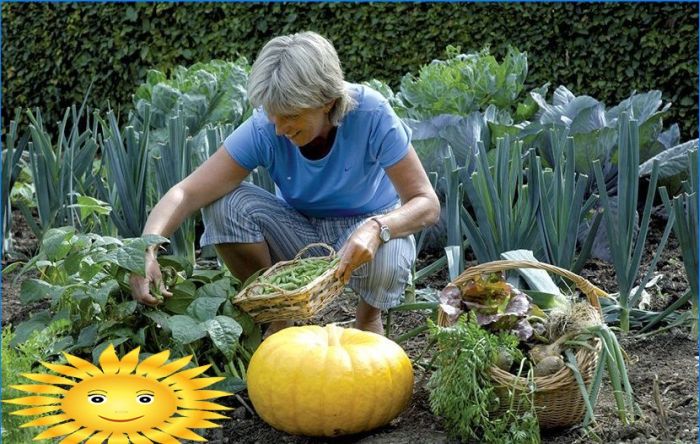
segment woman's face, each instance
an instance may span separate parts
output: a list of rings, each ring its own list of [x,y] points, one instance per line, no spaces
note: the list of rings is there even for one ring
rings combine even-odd
[[[296,111],[290,114],[279,114],[269,113],[268,118],[275,126],[277,136],[285,136],[295,145],[300,147],[306,145],[315,139],[321,137],[326,138],[332,127],[329,120],[328,113],[332,106],[332,103],[319,108],[304,109]]]

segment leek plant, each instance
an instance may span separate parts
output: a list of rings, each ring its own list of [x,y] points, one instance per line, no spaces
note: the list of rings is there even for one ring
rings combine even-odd
[[[2,203],[1,212],[3,236],[3,242],[2,247],[3,255],[9,255],[12,251],[12,211],[10,199],[11,191],[21,169],[20,159],[27,144],[28,137],[18,138],[18,124],[21,117],[22,109],[18,108],[15,113],[15,119],[10,122],[10,128],[5,141],[6,148],[2,152]]]
[[[636,291],[632,294],[634,285],[639,273],[643,250],[649,228],[649,223],[658,177],[658,163],[655,163],[650,176],[649,185],[637,236],[635,223],[639,193],[639,158],[640,154],[639,135],[639,127],[636,120],[631,118],[627,113],[622,113],[618,121],[618,173],[617,180],[618,202],[617,212],[612,211],[612,206],[599,160],[592,162],[600,197],[601,206],[604,210],[604,220],[609,234],[608,239],[619,288],[618,302],[620,311],[619,316],[620,328],[624,331],[630,331],[630,309],[637,306],[644,287],[649,278],[669,233],[667,229],[654,261],[646,274],[639,283]]]
[[[498,139],[494,154],[494,165],[490,168],[484,144],[478,141],[479,155],[475,157],[476,165],[470,181],[464,181],[463,185],[473,210],[474,216],[464,210],[463,217],[466,228],[465,234],[477,259],[481,263],[499,260],[502,252],[518,249],[532,250],[537,257],[542,250],[537,224],[537,213],[540,202],[538,176],[529,169],[523,174],[524,167],[521,155],[522,141],[511,142],[510,136]]]
[[[166,127],[168,131],[168,143],[158,143],[159,155],[154,160],[156,172],[156,182],[158,194],[162,196],[172,187],[185,178],[192,170],[192,160],[194,148],[193,140],[189,135],[189,130],[182,115],[177,115],[170,118]],[[191,264],[195,264],[195,222],[193,217],[188,217],[170,238],[170,243],[173,254],[185,257]]]
[[[81,228],[80,209],[76,206],[78,195],[89,195],[99,179],[93,174],[92,167],[98,146],[95,139],[97,132],[97,119],[90,119],[89,113],[85,113],[85,100],[78,110],[73,106],[67,109],[58,129],[58,140],[54,143],[49,132],[45,127],[40,111],[36,108],[35,113],[28,110],[27,115],[31,123],[29,127],[32,141],[28,143],[29,160],[36,192],[38,219],[34,218],[28,206],[22,202],[17,203],[19,208],[36,237],[40,240],[48,229],[56,226],[69,224]],[[85,128],[82,132],[81,125]]]
[[[100,138],[100,144],[102,148],[102,166],[109,189],[98,182],[98,190],[103,200],[110,202],[112,209],[110,215],[119,235],[126,238],[140,236],[147,217],[149,189],[149,159],[148,155],[149,133],[149,120],[150,114],[147,106],[144,112],[145,123],[142,131],[136,131],[133,126],[127,126],[122,133],[119,128],[116,117],[110,109],[107,114],[107,122],[102,121],[102,131],[105,139]]]
[[[640,332],[644,332],[649,330],[660,321],[665,319],[671,313],[690,301],[692,308],[693,329],[694,335],[697,335],[698,327],[698,296],[699,292],[698,283],[698,194],[698,150],[688,151],[688,180],[683,182],[683,192],[671,200],[665,187],[659,189],[664,205],[669,216],[669,225],[673,226],[673,231],[680,245],[683,262],[689,284],[688,288],[684,295],[665,310],[650,320]]]
[[[455,280],[464,269],[463,224],[461,216],[464,211],[463,202],[464,195],[463,184],[460,178],[460,173],[466,168],[458,166],[454,156],[450,147],[448,145],[447,150],[447,155],[443,157],[444,171],[444,186],[446,198],[447,230],[447,245],[445,249],[450,280]]]
[[[601,349],[599,353],[593,378],[589,387],[585,387],[583,378],[578,369],[576,358],[571,349],[566,349],[565,354],[567,358],[567,366],[572,370],[582,395],[586,409],[583,425],[586,426],[595,421],[594,411],[597,401],[604,373],[607,373],[612,390],[619,419],[625,424],[631,424],[635,418],[641,416],[641,412],[634,400],[633,390],[629,380],[623,351],[615,335],[605,323],[588,328],[581,337],[571,342],[584,347],[592,347],[584,337],[595,338],[601,342]]]
[[[543,257],[545,262],[579,273],[587,260],[603,214],[597,211],[593,217],[592,227],[588,232],[576,259],[577,237],[579,226],[589,215],[598,198],[595,194],[585,197],[587,176],[576,174],[573,138],[568,136],[568,130],[560,132],[553,128],[550,132],[550,145],[554,162],[554,169],[543,170],[539,158],[530,150],[529,166],[538,177],[540,200],[543,204],[539,206],[537,217],[543,248]]]

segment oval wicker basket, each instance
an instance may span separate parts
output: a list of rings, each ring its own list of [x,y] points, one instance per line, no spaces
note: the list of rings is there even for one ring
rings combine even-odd
[[[322,247],[329,251],[328,255],[319,257],[334,259],[336,255],[335,249],[324,243],[314,243],[306,246],[297,254],[293,260],[278,262],[267,270],[257,279],[233,298],[233,303],[249,314],[258,323],[287,320],[303,320],[311,318],[343,291],[344,286],[343,282],[335,277],[338,264],[332,267],[306,285],[294,290],[285,290],[270,284],[258,281],[261,277],[266,277],[298,264],[310,249],[316,247]],[[274,291],[266,293],[265,289],[271,289]]]
[[[580,422],[585,414],[585,404],[573,373],[568,367],[564,368],[551,375],[534,378],[535,389],[534,394],[534,404],[541,429],[547,429],[571,426]],[[525,261],[502,260],[481,264],[467,269],[455,279],[454,284],[459,287],[480,274],[516,269],[539,269],[563,276],[572,281],[586,296],[589,303],[602,315],[599,299],[600,296],[608,296],[605,292],[592,284],[584,278],[567,270],[545,263]],[[502,399],[506,399],[508,389],[527,390],[528,384],[527,378],[516,376],[493,365],[490,370],[490,376],[494,382],[497,395]],[[579,370],[587,386],[592,380],[601,346],[600,341],[595,340],[591,343],[593,350],[583,347],[575,353]],[[438,313],[438,325],[447,327],[450,323],[446,314],[439,308]],[[503,404],[495,414],[500,415],[509,407]]]

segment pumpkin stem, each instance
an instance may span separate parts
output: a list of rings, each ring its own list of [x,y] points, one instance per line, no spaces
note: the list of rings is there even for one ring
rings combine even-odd
[[[336,324],[327,324],[326,329],[327,333],[329,346],[336,346],[340,345],[340,336],[342,333],[342,328],[337,326]]]

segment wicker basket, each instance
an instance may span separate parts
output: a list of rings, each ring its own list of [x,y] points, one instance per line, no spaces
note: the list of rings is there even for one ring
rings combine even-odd
[[[337,264],[304,286],[294,290],[288,291],[267,283],[255,281],[234,297],[233,303],[246,312],[258,323],[287,320],[303,320],[311,318],[337,296],[342,293],[344,286],[343,282],[334,276],[338,266]],[[329,251],[328,256],[318,256],[331,259],[335,258],[337,252],[330,246],[323,243],[313,243],[300,250],[293,260],[279,262],[263,273],[261,277],[265,277],[279,272],[288,267],[295,266],[310,249],[316,247],[323,247]],[[272,289],[274,292],[264,293],[264,289]]]
[[[535,389],[534,396],[534,404],[541,429],[547,429],[571,426],[580,422],[585,414],[585,404],[572,371],[567,366],[551,375],[534,378]],[[608,296],[605,292],[595,286],[585,279],[571,272],[549,264],[536,262],[503,260],[486,263],[468,268],[452,282],[458,287],[481,274],[523,268],[541,269],[568,278],[587,296],[588,302],[602,314],[598,296]],[[519,390],[527,390],[527,378],[519,377],[494,366],[490,370],[490,375],[495,384],[496,393],[502,399],[506,399],[508,388]],[[576,352],[577,365],[587,386],[592,380],[601,346],[600,341],[594,340],[592,344],[593,350],[583,347]],[[449,322],[446,314],[440,309],[438,313],[438,325],[448,326]],[[503,405],[495,415],[503,413],[509,406]]]

